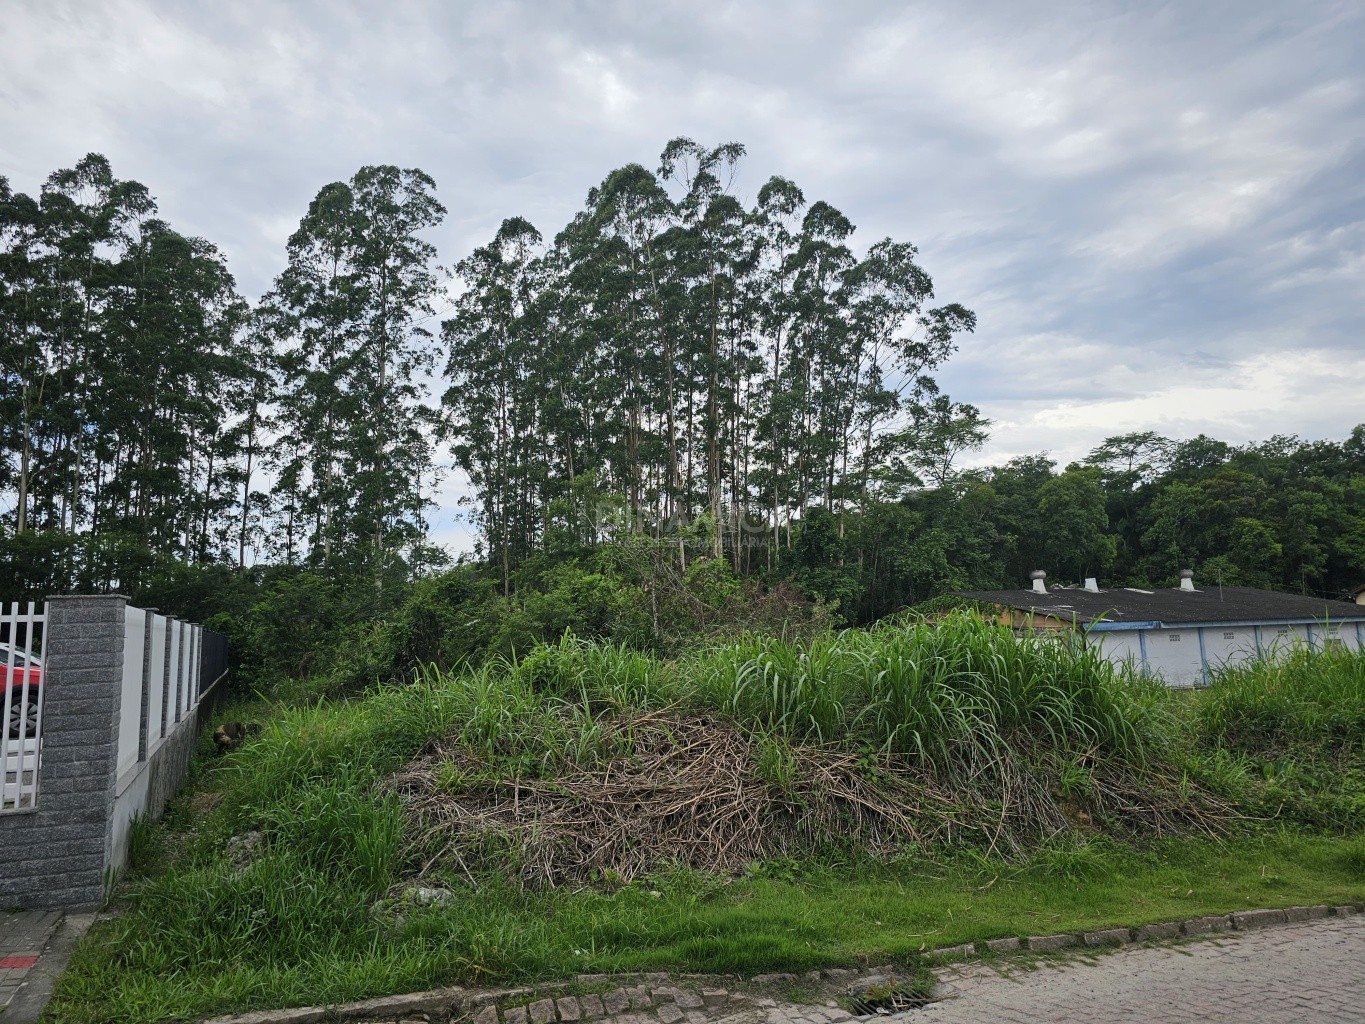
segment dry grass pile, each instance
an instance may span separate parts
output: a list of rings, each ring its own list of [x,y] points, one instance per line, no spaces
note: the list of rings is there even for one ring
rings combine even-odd
[[[499,770],[460,740],[436,741],[386,783],[405,805],[407,859],[418,877],[450,868],[472,874],[502,865],[532,886],[629,881],[672,864],[736,875],[753,862],[806,854],[832,842],[852,845],[875,855],[964,841],[1009,856],[1070,830],[1105,826],[1141,836],[1223,831],[1228,808],[1157,771],[1134,772],[1102,763],[1037,766],[1011,753],[967,774],[937,773],[914,755],[858,753],[829,744],[790,744],[778,737],[746,733],[725,718],[670,709],[598,720],[603,756],[563,766],[550,777],[527,777]]]

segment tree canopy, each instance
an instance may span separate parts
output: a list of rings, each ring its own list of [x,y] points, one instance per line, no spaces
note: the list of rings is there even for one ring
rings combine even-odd
[[[145,185],[120,179],[97,153],[52,174],[33,197],[0,180],[0,599],[115,587],[158,606],[207,616],[221,588],[289,578],[289,606],[339,592],[352,619],[387,609],[449,559],[428,541],[427,520],[441,473],[458,470],[479,545],[471,563],[508,607],[536,592],[549,622],[605,621],[564,612],[571,605],[627,611],[614,586],[645,587],[653,629],[693,599],[788,588],[848,622],[865,622],[953,589],[1022,586],[1034,567],[1063,580],[1166,586],[1186,566],[1210,580],[1337,596],[1365,582],[1365,426],[1338,442],[1279,436],[1248,445],[1138,431],[1104,439],[1078,464],[1061,467],[1045,452],[990,467],[962,465],[987,442],[991,423],[976,406],[941,392],[935,374],[977,325],[969,308],[940,298],[914,244],[886,237],[864,243],[847,216],[780,175],[742,193],[743,145],[670,140],[653,171],[635,162],[608,172],[569,222],[551,235],[515,215],[446,271],[428,237],[446,213],[424,171],[372,165],[320,189],[288,241],[273,288],[254,306],[241,297],[220,251],[167,225]]]

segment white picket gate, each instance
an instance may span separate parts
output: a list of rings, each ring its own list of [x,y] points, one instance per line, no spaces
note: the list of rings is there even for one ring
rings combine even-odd
[[[43,633],[46,620],[45,610],[30,602],[26,606],[16,603],[0,604],[0,669],[3,673],[0,728],[0,813],[30,809],[37,803],[40,774],[43,695],[41,654]]]

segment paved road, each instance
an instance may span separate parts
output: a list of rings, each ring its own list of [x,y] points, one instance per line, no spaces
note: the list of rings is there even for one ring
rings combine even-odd
[[[94,922],[95,913],[76,913],[50,910],[34,911],[0,912],[0,1024],[33,1024],[46,1006],[58,977],[64,969],[76,942]]]
[[[1188,1024],[1193,1021],[1246,1024],[1360,1024],[1365,1021],[1365,914],[1235,934],[1181,945],[1131,948],[1101,957],[1045,963],[1032,971],[1015,970],[1006,978],[981,964],[940,974],[961,992],[960,997],[886,1019],[902,1024],[1067,1024]]]

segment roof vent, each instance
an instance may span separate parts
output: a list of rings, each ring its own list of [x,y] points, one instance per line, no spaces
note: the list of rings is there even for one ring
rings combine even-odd
[[[1096,577],[1086,577],[1084,584],[1084,590],[1093,593],[1098,593],[1099,591]]]
[[[1042,570],[1036,570],[1030,573],[1030,579],[1032,582],[1032,592],[1040,594],[1046,594],[1047,590],[1045,582],[1046,576],[1046,572]]]
[[[1183,591],[1194,592],[1195,588],[1193,582],[1193,571],[1190,569],[1184,569],[1179,571],[1179,589]]]

